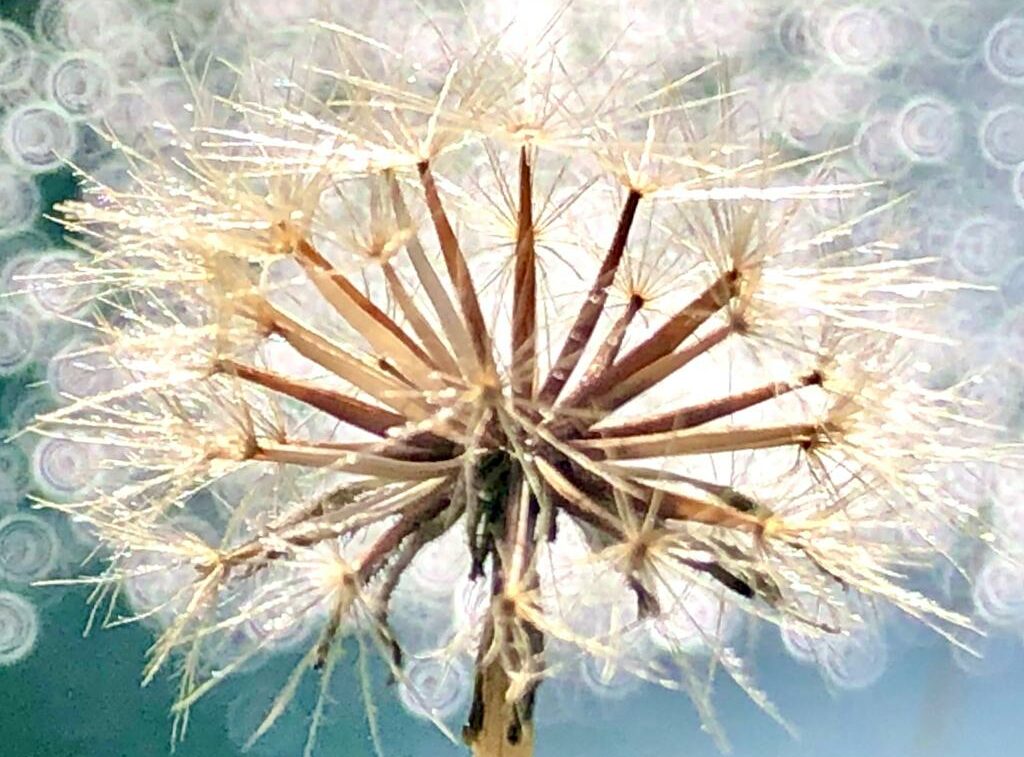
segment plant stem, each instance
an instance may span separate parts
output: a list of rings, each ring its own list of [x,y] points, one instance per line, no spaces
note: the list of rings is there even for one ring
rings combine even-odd
[[[479,720],[475,723],[471,712],[471,723],[464,734],[474,757],[532,757],[534,749],[534,728],[531,720],[522,716],[522,705],[517,702],[509,703],[506,698],[510,681],[500,662],[496,659],[488,664],[477,674],[477,689],[474,704],[474,712],[479,708]],[[508,737],[515,733],[514,741]]]

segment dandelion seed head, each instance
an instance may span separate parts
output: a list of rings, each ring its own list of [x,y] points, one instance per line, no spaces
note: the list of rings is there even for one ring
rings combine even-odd
[[[900,179],[915,162],[942,163],[964,136],[947,132],[945,99],[910,100],[870,111],[860,76],[897,60],[916,27],[895,9],[818,7],[786,18],[777,35],[786,56],[832,62],[769,98],[755,74],[735,87],[730,63],[633,70],[638,55],[604,39],[616,26],[589,20],[590,40],[573,26],[596,13],[661,28],[665,10],[538,3],[533,16],[488,3],[480,17],[450,9],[388,19],[382,35],[373,9],[308,25],[309,3],[198,6],[187,23],[218,18],[246,40],[248,62],[165,73],[169,20],[155,24],[148,42],[114,50],[113,77],[147,76],[145,91],[113,90],[103,118],[121,157],[83,169],[84,193],[59,207],[74,253],[20,252],[3,270],[53,322],[81,321],[90,333],[57,352],[31,458],[39,489],[86,527],[111,560],[98,595],[124,589],[130,616],[109,609],[108,622],[150,621],[158,634],[144,677],[179,666],[178,718],[222,680],[287,651],[297,668],[250,735],[257,743],[284,712],[306,674],[322,676],[306,752],[313,745],[345,644],[367,651],[379,652],[407,709],[449,733],[449,719],[468,710],[465,738],[479,749],[491,739],[531,738],[536,694],[560,678],[612,697],[645,680],[688,692],[707,719],[706,668],[724,670],[766,713],[777,715],[736,648],[747,624],[775,623],[796,658],[817,663],[829,686],[860,689],[880,677],[889,659],[876,608],[889,603],[956,640],[972,622],[910,586],[909,573],[939,563],[980,520],[994,465],[1016,459],[997,417],[1020,380],[1012,369],[978,373],[958,362],[949,332],[971,330],[984,290],[1012,261],[994,245],[1003,216],[967,216],[934,230],[935,257],[903,244],[902,202],[864,174]],[[665,38],[745,52],[773,20],[731,1],[710,12],[693,2]],[[832,128],[864,119],[850,157],[827,152]],[[57,141],[37,128],[25,170],[46,170]],[[932,44],[960,56],[960,30],[931,25]],[[992,116],[982,130],[1002,163],[1013,149]],[[36,348],[12,339],[10,368],[20,371]],[[62,16],[66,41],[86,29],[70,10]],[[996,580],[976,604],[999,604]],[[762,106],[782,138],[764,136]],[[294,38],[309,42],[305,59],[295,58]],[[963,192],[956,180],[933,192]],[[948,246],[955,272],[938,259]]]

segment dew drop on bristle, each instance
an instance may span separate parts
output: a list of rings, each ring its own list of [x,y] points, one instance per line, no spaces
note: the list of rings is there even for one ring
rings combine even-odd
[[[9,591],[0,591],[0,666],[10,666],[27,657],[34,649],[38,638],[39,628],[38,612],[34,604],[20,595]]]
[[[71,116],[79,118],[85,118],[97,115],[105,108],[111,96],[114,84],[110,70],[99,58],[80,54],[70,54],[59,59],[52,64],[47,80],[47,93],[52,100]]]
[[[993,75],[1005,82],[1015,85],[1024,85],[1024,17],[1011,17],[1003,20],[990,29],[984,45],[984,61],[987,68]]]
[[[0,24],[0,90],[6,90],[15,88],[27,82],[31,70],[34,53],[32,40],[26,32],[17,25],[9,21],[3,20]]]
[[[58,401],[67,401],[84,397],[94,397],[102,395],[114,389],[124,381],[120,370],[113,363],[107,352],[96,345],[80,339],[75,339],[56,353],[47,365],[47,384]]]
[[[195,571],[192,567],[180,560],[153,552],[140,551],[131,554],[122,561],[121,567],[124,573],[123,586],[125,596],[135,613],[149,617],[159,624],[169,623],[188,600],[188,588],[194,583]]]
[[[826,26],[821,33],[823,46],[831,59],[839,66],[853,70],[866,71],[876,68],[886,63],[891,53],[892,35],[886,18],[879,9],[863,6],[856,6],[836,11],[829,19]]]
[[[1024,569],[1018,560],[1003,555],[992,555],[985,563],[974,580],[972,595],[977,614],[988,623],[1001,627],[1019,627],[1024,621]]]
[[[417,592],[425,592],[432,595],[449,595],[459,578],[470,573],[470,555],[464,544],[465,536],[463,531],[457,524],[441,537],[424,546],[413,560],[406,575],[408,580],[412,582]]]
[[[408,659],[403,667],[404,679],[399,681],[398,696],[403,706],[412,714],[422,718],[434,717],[444,720],[461,712],[469,696],[472,680],[464,664],[456,658],[448,659],[432,656]]]
[[[38,340],[38,328],[32,317],[21,308],[0,303],[0,376],[13,374],[21,369],[32,359]]]
[[[885,640],[880,631],[873,629],[858,629],[848,635],[833,637],[825,646],[819,659],[825,680],[839,689],[856,690],[868,688],[877,682],[884,673],[888,663],[888,648]]]
[[[92,286],[75,282],[75,271],[84,262],[81,255],[67,250],[53,250],[40,254],[27,273],[27,288],[31,301],[44,316],[68,318],[76,315],[86,308],[92,297]]]
[[[4,148],[15,164],[32,173],[44,173],[59,169],[73,156],[77,146],[77,133],[66,114],[52,105],[42,102],[33,102],[22,105],[4,116],[2,139]]]
[[[979,126],[978,139],[982,154],[987,161],[997,168],[1004,169],[1013,169],[1024,161],[1024,105],[1009,104],[994,109],[985,114]]]
[[[71,498],[86,491],[95,479],[95,461],[90,447],[82,443],[62,439],[46,437],[38,442],[32,453],[32,469],[35,482],[48,496],[63,499]]]
[[[977,55],[987,30],[987,24],[981,12],[971,3],[957,1],[935,6],[930,15],[930,20],[926,26],[926,40],[931,51],[936,57],[951,63],[964,63]]]
[[[910,167],[910,161],[900,145],[894,133],[894,118],[889,115],[878,115],[862,124],[853,141],[853,156],[858,166],[868,177],[895,180],[906,174]]]
[[[32,267],[40,257],[41,251],[37,249],[31,249],[19,253],[8,258],[0,269],[0,294],[15,294],[19,297],[14,301],[25,307],[31,308],[31,302],[24,296],[28,294],[29,288],[28,278]]]
[[[636,691],[640,684],[640,680],[615,660],[587,655],[579,661],[579,675],[585,687],[592,693],[602,698],[609,699],[621,699]]]
[[[58,564],[60,553],[60,541],[53,527],[41,517],[33,513],[19,512],[0,518],[0,578],[10,583],[27,584],[51,577]]]
[[[780,636],[786,650],[793,658],[802,663],[811,664],[816,662],[822,646],[822,639],[827,638],[825,634],[817,634],[813,633],[805,627],[794,622],[784,620],[780,625]]]
[[[1005,271],[1012,261],[1014,256],[1012,228],[1007,222],[990,215],[980,215],[968,218],[958,225],[951,241],[951,256],[960,272],[972,280],[991,281]]]
[[[910,101],[896,116],[894,128],[896,137],[900,146],[912,160],[924,163],[939,163],[947,161],[958,147],[960,140],[959,116],[955,108],[945,101],[938,98],[927,96]]]

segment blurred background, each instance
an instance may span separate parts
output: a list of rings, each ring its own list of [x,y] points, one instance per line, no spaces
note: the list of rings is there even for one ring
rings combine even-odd
[[[972,391],[982,417],[1020,430],[1024,336],[1024,17],[1019,0],[902,0],[860,3],[843,0],[677,0],[658,3],[576,0],[566,20],[580,47],[604,45],[610,29],[628,27],[616,51],[630,61],[652,55],[671,71],[683,71],[724,52],[737,70],[732,81],[785,153],[799,155],[850,144],[831,170],[836,181],[886,181],[877,205],[909,191],[911,198],[854,226],[850,233],[893,233],[908,254],[940,255],[951,274],[984,286],[961,294],[943,317],[946,329],[966,346],[937,354],[929,367],[936,388],[975,374]],[[153,122],[181,118],[189,98],[181,69],[205,72],[210,90],[271,97],[304,44],[303,21],[317,13],[352,23],[384,18],[423,29],[423,12],[413,2],[323,2],[319,0],[0,0],[0,293],[13,291],[18,277],[58,270],[75,258],[46,214],[52,203],[76,194],[76,180],[63,157],[113,185],[125,179],[125,166],[93,128],[109,129],[132,148],[149,149]],[[883,640],[837,669],[821,670],[808,650],[769,627],[749,628],[745,642],[757,679],[798,733],[794,739],[755,707],[739,689],[722,679],[714,702],[735,755],[926,757],[1022,753],[1024,741],[1024,572],[967,555],[977,579],[972,587],[950,575],[932,577],[945,602],[969,614],[988,630],[980,659],[899,618],[888,618]],[[70,497],[89,475],[88,465],[67,448],[22,436],[0,443],[0,755],[7,757],[152,757],[168,755],[174,682],[163,677],[144,689],[138,685],[151,630],[138,624],[98,631],[83,639],[89,586],[31,587],[36,580],[80,575],[91,547],[88,534],[52,514],[31,509],[29,496]],[[686,696],[598,676],[587,685],[542,688],[538,756],[718,755]],[[38,412],[58,405],[61,391],[82,378],[64,374],[56,357],[76,344],[65,301],[41,290],[27,298],[0,298],[0,431],[14,435]],[[193,713],[187,738],[175,751],[183,757],[236,755],[296,659],[284,653],[211,694]],[[462,754],[426,723],[404,709],[376,671],[376,702],[387,755],[401,757]],[[335,677],[329,720],[315,754],[355,756],[373,754],[355,673]],[[977,469],[958,482],[970,497],[981,497],[1009,540],[1024,534],[1024,480]],[[251,750],[254,755],[300,755],[314,687],[302,690],[281,724]],[[232,60],[260,59],[276,76],[251,76],[218,64],[219,56]],[[459,22],[458,2],[424,2],[440,27]]]

